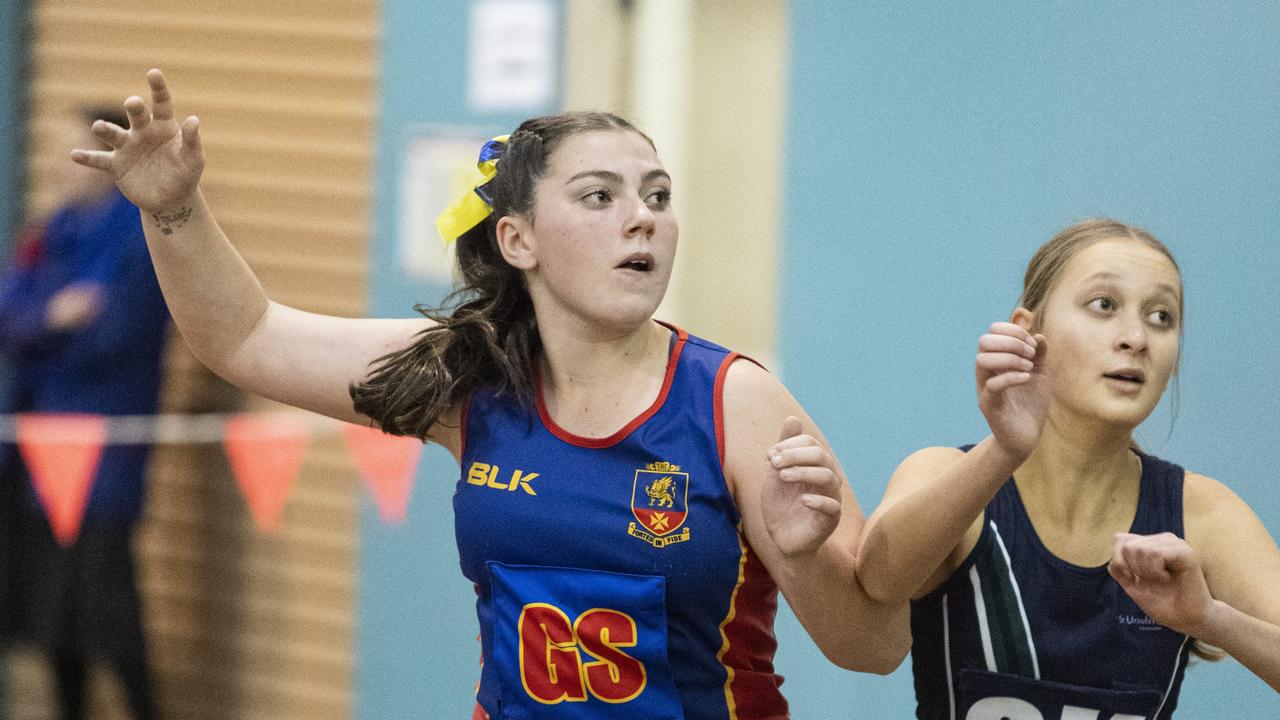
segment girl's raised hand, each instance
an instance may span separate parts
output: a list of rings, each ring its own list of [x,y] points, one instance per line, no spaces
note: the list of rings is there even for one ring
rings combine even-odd
[[[1042,430],[1049,403],[1048,389],[1044,374],[1046,343],[1043,335],[1032,335],[1017,324],[997,321],[980,339],[976,363],[976,377],[979,406],[987,420],[995,440],[1004,450],[1024,459],[1033,450]]]
[[[79,164],[109,172],[122,193],[142,211],[161,214],[184,206],[196,190],[204,164],[196,116],[188,117],[181,125],[174,119],[170,94],[161,70],[152,69],[146,73],[151,92],[151,109],[140,96],[131,96],[123,103],[131,126],[126,129],[102,120],[95,121],[91,131],[113,149],[105,150],[75,149],[70,158]]]

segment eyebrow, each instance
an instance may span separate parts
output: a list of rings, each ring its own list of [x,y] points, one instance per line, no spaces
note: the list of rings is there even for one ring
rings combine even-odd
[[[1114,281],[1119,279],[1119,275],[1110,271],[1100,271],[1086,278],[1084,282],[1089,283],[1098,280]],[[1180,293],[1177,288],[1167,283],[1159,283],[1156,287],[1178,298]]]
[[[596,177],[611,183],[620,184],[623,180],[621,175],[607,170],[588,170],[576,174],[566,181],[566,185],[570,184],[580,179],[591,177]],[[670,181],[670,176],[664,169],[654,169],[646,173],[642,178],[642,184],[647,183],[658,178],[664,178]]]

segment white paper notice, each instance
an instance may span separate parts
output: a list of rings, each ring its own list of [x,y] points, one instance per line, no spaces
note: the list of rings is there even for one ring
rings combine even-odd
[[[521,113],[546,112],[553,98],[556,68],[554,48],[555,40],[555,8],[552,0],[476,0],[472,6],[468,74],[468,101],[474,111],[484,113],[508,112]]]
[[[401,184],[399,227],[397,232],[399,261],[404,273],[412,278],[449,284],[453,280],[454,248],[443,243],[436,229],[435,218],[449,205],[471,189],[480,176],[476,166],[479,150],[489,138],[477,130],[457,129],[424,131],[410,138],[406,144]]]

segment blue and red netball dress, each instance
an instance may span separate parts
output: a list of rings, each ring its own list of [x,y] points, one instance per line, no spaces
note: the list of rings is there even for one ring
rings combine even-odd
[[[665,382],[654,404],[613,436],[597,439],[574,436],[553,423],[538,391],[535,408],[477,389],[465,410],[461,477],[453,500],[462,572],[476,584],[483,662],[478,702],[493,720],[626,719],[671,720],[786,719],[787,711],[772,664],[777,588],[742,536],[739,513],[724,480],[721,393],[726,371],[737,354],[674,328]]]
[[[1061,560],[1041,544],[1011,477],[986,507],[982,535],[971,554],[951,578],[930,594],[912,603],[913,665],[919,719],[936,720],[1168,720],[1174,711],[1192,640],[1153,622],[1102,567],[1080,567]],[[1142,468],[1138,506],[1130,532],[1140,534],[1168,532],[1183,537],[1183,468],[1141,453]]]

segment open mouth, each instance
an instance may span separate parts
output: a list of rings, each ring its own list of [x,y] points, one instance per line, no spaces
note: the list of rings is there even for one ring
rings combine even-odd
[[[1144,376],[1142,372],[1137,370],[1122,370],[1103,374],[1106,378],[1136,385],[1140,385],[1144,383]]]
[[[630,256],[616,267],[619,269],[625,269],[640,272],[648,272],[652,270],[654,266],[654,262],[652,256],[646,253],[637,253]]]

